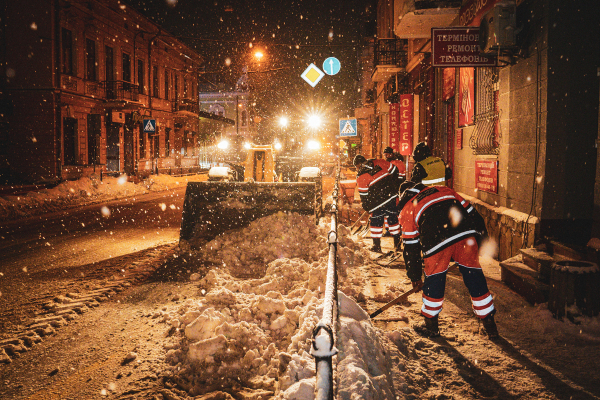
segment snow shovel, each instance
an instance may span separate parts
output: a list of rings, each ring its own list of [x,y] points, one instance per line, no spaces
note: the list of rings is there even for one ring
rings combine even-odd
[[[368,232],[370,232],[370,218],[365,225],[360,227],[355,233],[355,235],[363,237],[365,237]]]
[[[421,288],[412,288],[412,289],[405,293],[399,296],[393,300],[389,302],[382,307],[371,314],[370,313],[370,318],[373,318],[386,310],[394,305],[404,301],[408,298],[408,296],[416,292],[421,290]]]
[[[351,233],[352,231],[357,224],[357,223],[361,221],[363,217],[367,214],[367,211],[365,211],[354,223],[350,228]],[[359,225],[356,230],[356,231],[351,234],[357,235],[356,234],[364,227],[361,225]]]
[[[399,303],[407,299],[409,295],[410,295],[421,290],[423,288],[413,288],[405,293],[399,296],[395,299],[389,302],[371,314],[370,313],[370,318],[373,318],[394,305]],[[458,263],[455,263],[449,267],[447,271],[449,272],[454,269],[458,267]]]

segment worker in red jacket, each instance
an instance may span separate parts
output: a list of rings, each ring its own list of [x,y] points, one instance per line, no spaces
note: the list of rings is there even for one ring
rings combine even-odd
[[[371,251],[382,253],[381,244],[381,239],[383,232],[384,223],[387,223],[389,232],[393,235],[395,248],[398,248],[400,241],[400,227],[398,221],[398,210],[397,206],[399,193],[397,184],[398,176],[398,169],[392,164],[384,160],[378,159],[373,159],[367,160],[363,155],[358,155],[354,158],[353,163],[357,170],[357,185],[363,209],[370,213],[370,231],[373,244]]]
[[[403,255],[406,265],[407,275],[415,288],[423,290],[421,314],[425,317],[425,324],[414,329],[427,338],[439,336],[438,316],[443,306],[447,271],[452,260],[458,264],[465,285],[470,293],[474,312],[483,322],[484,327],[490,339],[498,337],[497,328],[493,317],[496,312],[492,296],[490,292],[478,258],[479,242],[487,233],[484,220],[473,206],[452,189],[444,186],[427,186],[407,180],[401,187],[402,194],[399,203],[404,249]],[[421,280],[424,266],[425,280]]]
[[[406,166],[404,162],[404,157],[399,153],[393,151],[392,147],[385,147],[383,154],[385,160],[389,162],[398,168],[399,173],[398,180],[398,189],[402,183],[406,180]]]

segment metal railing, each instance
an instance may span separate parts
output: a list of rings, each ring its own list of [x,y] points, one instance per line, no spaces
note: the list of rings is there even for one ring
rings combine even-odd
[[[139,101],[139,94],[138,85],[128,82],[119,80],[117,81],[103,81],[102,84],[104,88],[105,92],[105,96],[107,100],[124,100]]]
[[[378,39],[375,41],[374,56],[374,64],[377,68],[378,65],[390,65],[405,68],[407,63],[406,41],[401,39]]]
[[[199,104],[198,102],[191,99],[187,99],[183,98],[183,99],[174,100],[172,104],[174,113],[175,112],[180,111],[185,111],[190,112],[196,114],[198,114],[199,110]]]
[[[315,358],[316,366],[316,373],[315,400],[333,400],[334,396],[333,373],[333,356],[338,353],[335,344],[336,333],[335,326],[338,319],[337,276],[337,265],[336,267],[338,235],[337,228],[337,222],[340,167],[338,163],[336,178],[332,195],[333,200],[330,212],[331,214],[331,223],[328,238],[329,253],[326,284],[323,302],[323,314],[321,319],[313,330],[313,340],[311,348],[311,355]]]

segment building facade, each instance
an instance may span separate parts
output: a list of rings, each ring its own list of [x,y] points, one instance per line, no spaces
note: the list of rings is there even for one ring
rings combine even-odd
[[[6,2],[2,7],[2,107],[3,119],[0,137],[0,170],[4,182],[51,182],[74,178],[100,171],[134,176],[144,176],[165,168],[194,168],[198,166],[197,146],[198,134],[198,71],[203,59],[183,43],[133,9],[116,0],[78,2],[66,0],[25,0],[20,2]]]
[[[379,0],[378,5],[378,42],[398,40],[407,56],[394,63],[383,61],[381,52],[375,46],[375,65],[371,83],[377,87],[377,99],[373,117],[380,122],[370,133],[380,141],[373,156],[379,156],[383,147],[396,144],[411,124],[408,155],[419,141],[424,141],[453,168],[454,176],[449,185],[472,200],[487,220],[488,228],[499,244],[501,261],[517,254],[519,249],[545,239],[555,240],[576,246],[583,246],[600,231],[597,150],[599,110],[600,24],[597,17],[600,6],[597,2],[569,2],[557,0],[520,0],[516,1],[472,0],[459,1]],[[447,32],[475,34],[476,54],[461,60],[458,55],[465,47],[440,46],[440,41],[463,38]],[[394,116],[406,104],[407,120],[398,115],[400,127],[394,130]]]

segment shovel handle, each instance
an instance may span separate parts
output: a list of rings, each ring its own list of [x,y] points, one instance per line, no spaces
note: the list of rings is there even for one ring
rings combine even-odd
[[[404,293],[393,300],[389,302],[382,307],[371,314],[370,313],[370,318],[373,318],[394,305],[403,301],[407,299],[409,295],[410,295],[422,289],[418,288],[412,288],[412,289],[405,293]]]
[[[360,220],[368,213],[365,211],[354,223],[350,228],[350,230],[352,230]]]
[[[416,292],[421,290],[421,288],[412,288],[412,289],[386,304],[371,314],[370,313],[370,318],[373,318],[394,305],[399,303],[405,300],[410,295]],[[459,263],[455,263],[447,269],[447,273],[448,272],[457,268]]]

